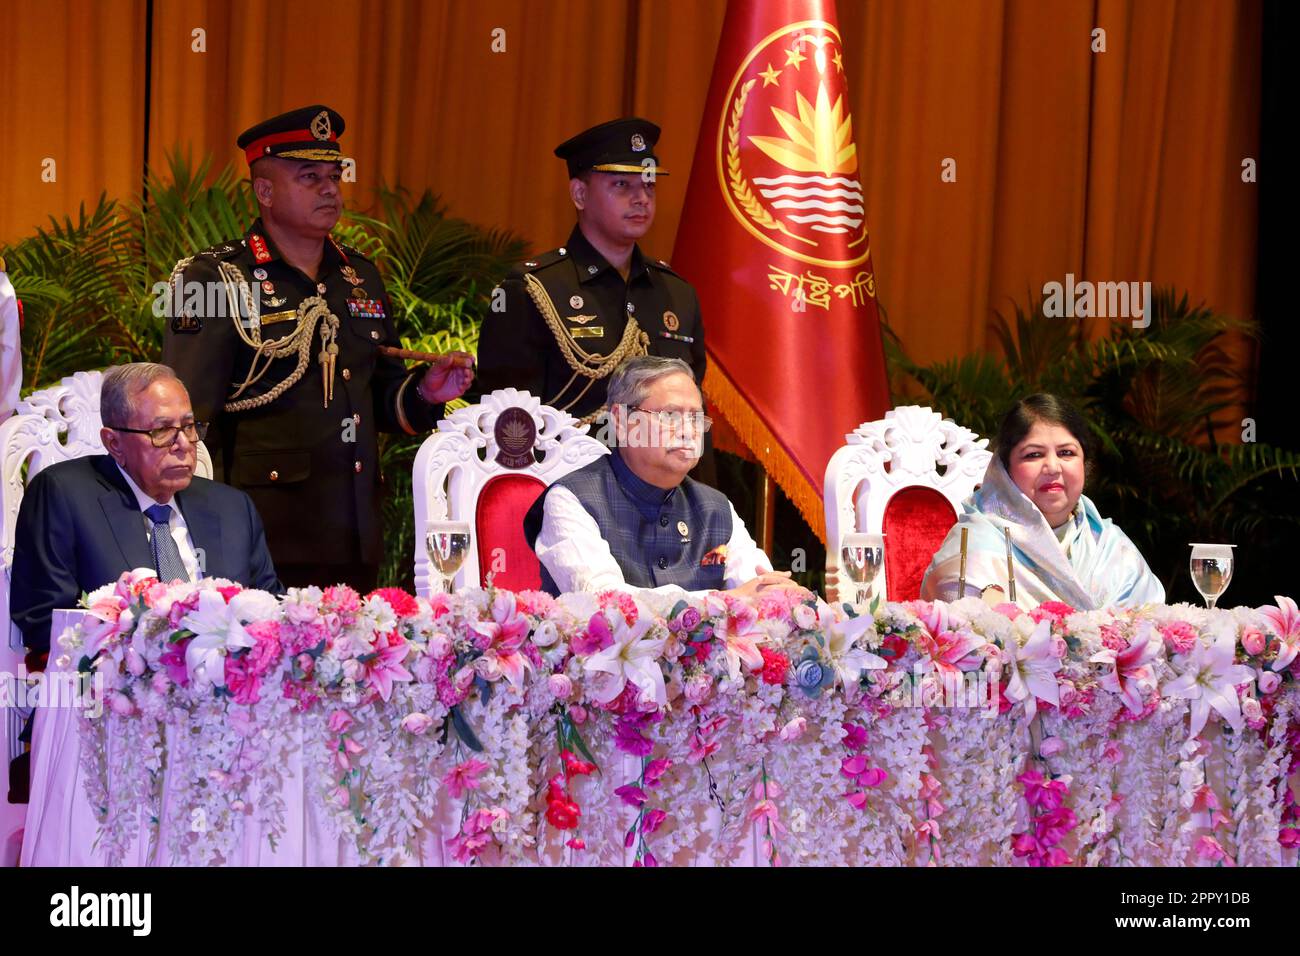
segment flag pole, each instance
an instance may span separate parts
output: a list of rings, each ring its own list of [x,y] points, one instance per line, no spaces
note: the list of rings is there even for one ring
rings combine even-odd
[[[764,467],[763,477],[759,498],[758,528],[760,529],[760,545],[763,551],[770,557],[772,552],[774,532],[776,497],[776,484],[769,472]]]

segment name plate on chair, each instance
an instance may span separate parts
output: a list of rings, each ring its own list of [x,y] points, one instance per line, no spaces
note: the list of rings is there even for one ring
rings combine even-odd
[[[499,414],[494,429],[494,436],[499,450],[495,459],[502,467],[510,469],[526,469],[536,462],[533,450],[536,439],[536,427],[531,415],[520,407],[510,407]]]

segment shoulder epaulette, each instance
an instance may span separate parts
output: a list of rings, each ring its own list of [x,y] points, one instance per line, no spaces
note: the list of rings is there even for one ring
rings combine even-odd
[[[667,262],[661,259],[652,259],[646,258],[647,265],[654,267],[677,277],[682,278]]]
[[[568,259],[568,252],[564,247],[560,247],[522,261],[516,265],[516,269],[521,273],[536,272]]]
[[[237,254],[246,247],[246,240],[238,239],[220,243],[200,251],[198,255],[210,258],[222,260]]]

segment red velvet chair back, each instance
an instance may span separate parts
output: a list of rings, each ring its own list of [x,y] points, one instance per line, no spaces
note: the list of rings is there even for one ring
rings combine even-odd
[[[910,486],[898,490],[890,498],[885,509],[882,529],[885,535],[885,554],[888,601],[905,601],[918,599],[924,574],[933,556],[939,549],[946,535],[956,521],[956,514],[948,498],[937,490],[922,486]]]
[[[513,591],[536,590],[541,587],[540,566],[535,553],[528,545],[523,532],[523,519],[527,511],[546,488],[546,484],[533,476],[518,474],[502,474],[488,479],[477,499],[475,522],[478,545],[480,586],[487,587],[487,575],[495,570],[493,582],[496,587]]]

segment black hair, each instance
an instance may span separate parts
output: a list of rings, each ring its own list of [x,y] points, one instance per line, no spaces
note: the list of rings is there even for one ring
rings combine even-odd
[[[1095,444],[1092,430],[1084,416],[1072,404],[1052,394],[1038,393],[1023,398],[1014,404],[1004,417],[995,440],[995,450],[1005,467],[1010,470],[1010,456],[1012,451],[1026,436],[1038,421],[1065,428],[1080,445],[1086,468],[1090,474],[1094,458]]]

